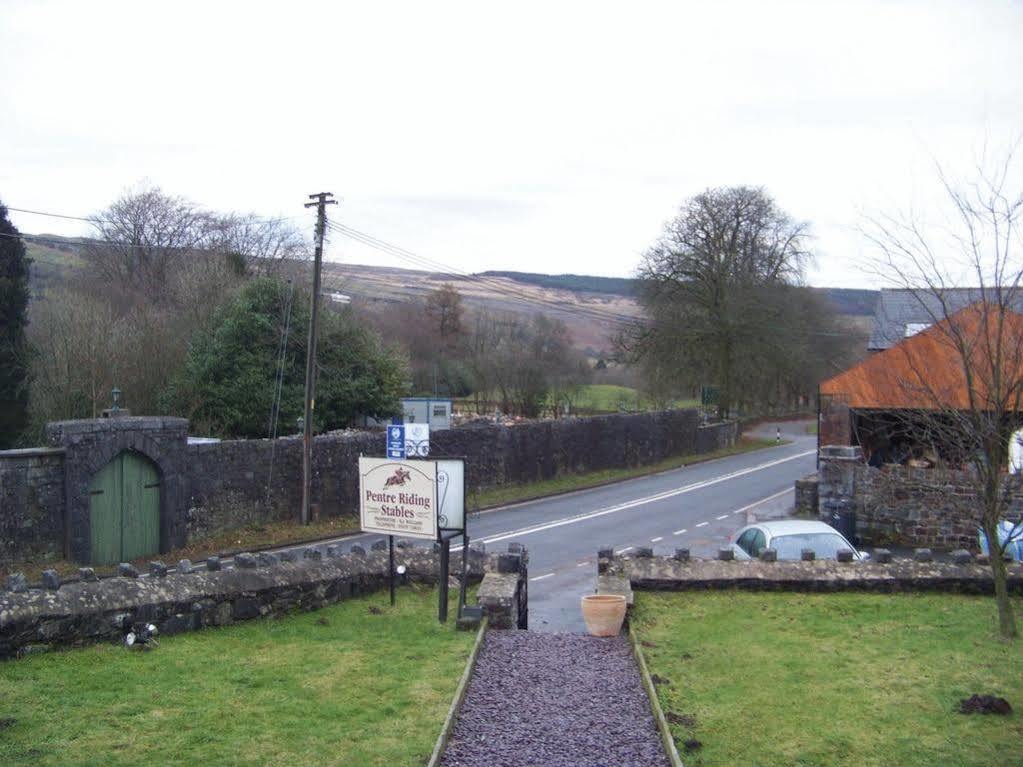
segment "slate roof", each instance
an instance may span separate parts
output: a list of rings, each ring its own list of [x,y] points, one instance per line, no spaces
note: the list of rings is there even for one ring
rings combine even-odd
[[[908,289],[882,289],[875,311],[873,328],[867,347],[869,351],[877,351],[891,348],[905,338],[907,325],[930,325],[937,319],[943,319],[946,315],[938,296],[928,291],[915,291]],[[983,295],[981,288],[955,288],[943,291],[942,296],[948,305],[947,314],[951,315],[982,299]],[[1023,312],[1023,291],[1017,291],[1012,308],[1018,312]]]
[[[993,379],[993,366],[985,351],[995,346],[1001,332],[1003,353],[1001,369],[1005,386],[1023,379],[1023,314],[1009,312],[1004,315],[1004,326],[999,330],[997,311],[985,316],[982,304],[975,304],[887,349],[881,350],[850,369],[821,383],[820,394],[833,397],[854,409],[895,410],[969,410],[971,387],[975,402],[986,403],[992,398],[1001,399],[1008,396],[1008,392],[989,389],[988,385]],[[972,385],[968,383],[960,354],[951,342],[948,327],[952,322],[964,338],[973,339],[970,368],[973,375]],[[1012,409],[1012,403],[1007,399],[1003,406]]]

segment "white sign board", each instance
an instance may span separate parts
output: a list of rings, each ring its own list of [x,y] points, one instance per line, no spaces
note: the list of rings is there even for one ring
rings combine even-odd
[[[438,526],[443,529],[462,529],[464,525],[464,461],[460,459],[441,459],[436,461],[437,471],[438,502],[439,506]]]
[[[425,423],[405,423],[404,428],[405,448],[406,456],[410,458],[417,457],[425,457],[429,455],[429,424]]]
[[[359,457],[361,529],[366,532],[432,540],[437,540],[437,467],[434,461],[400,460]]]

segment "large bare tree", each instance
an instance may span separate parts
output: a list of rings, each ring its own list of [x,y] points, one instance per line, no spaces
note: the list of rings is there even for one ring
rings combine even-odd
[[[945,205],[928,221],[919,214],[897,214],[874,217],[863,229],[879,254],[870,268],[889,286],[907,291],[929,321],[922,343],[903,343],[896,346],[901,362],[898,382],[903,400],[914,406],[901,411],[902,429],[928,441],[937,457],[961,469],[971,491],[969,499],[975,521],[988,538],[1001,635],[1016,638],[1018,631],[1006,586],[1005,545],[999,542],[998,526],[1001,519],[1016,519],[1015,531],[1023,529],[1020,505],[1023,488],[1020,474],[1008,472],[1010,442],[1023,419],[1023,229],[1023,188],[1016,181],[1012,152],[994,169],[981,162],[969,183],[957,182],[939,168],[938,172]]]
[[[740,186],[711,189],[686,201],[644,257],[638,271],[643,285],[639,296],[647,317],[618,338],[619,351],[646,370],[651,391],[667,394],[672,386],[689,390],[701,384],[714,384],[719,390],[719,410],[726,416],[746,397],[758,394],[750,386],[764,381],[765,364],[779,380],[805,368],[803,356],[791,354],[816,332],[825,331],[822,306],[812,318],[794,313],[789,288],[802,283],[803,270],[810,257],[808,226],[789,217],[762,188]]]

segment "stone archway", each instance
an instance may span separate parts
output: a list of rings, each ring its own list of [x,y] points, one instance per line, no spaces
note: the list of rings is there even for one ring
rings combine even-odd
[[[130,492],[151,491],[147,503],[156,504],[157,531],[150,527],[140,536],[145,553],[139,552],[136,556],[165,551],[184,545],[186,539],[187,461],[187,419],[166,417],[120,417],[102,419],[58,422],[47,425],[47,434],[50,444],[65,449],[65,557],[81,563],[93,563],[93,490],[109,491],[101,484],[106,481],[112,496],[117,468],[105,477],[101,473],[117,461],[131,461],[128,471],[140,474],[129,482]],[[96,540],[110,542],[103,549],[102,558],[108,561],[114,552],[114,524],[124,524],[123,509],[120,517],[101,503],[98,509],[106,514],[98,523],[107,526],[107,532],[98,529]],[[118,547],[119,553],[135,552],[137,547],[133,544],[127,548]],[[138,519],[130,508],[129,527]],[[144,476],[147,465],[155,474]],[[122,453],[135,457],[129,459],[118,458]],[[135,531],[129,529],[129,538],[136,537]],[[122,463],[121,492],[124,492]],[[153,548],[154,537],[159,543]]]

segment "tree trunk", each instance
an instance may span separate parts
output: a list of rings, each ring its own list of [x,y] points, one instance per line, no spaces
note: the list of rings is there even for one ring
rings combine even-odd
[[[1018,633],[1013,610],[1008,593],[1006,567],[1003,558],[1003,551],[998,542],[997,523],[989,524],[986,520],[983,526],[988,541],[989,557],[994,582],[995,594],[999,618],[999,630],[1002,637],[1009,639],[1017,637]]]

